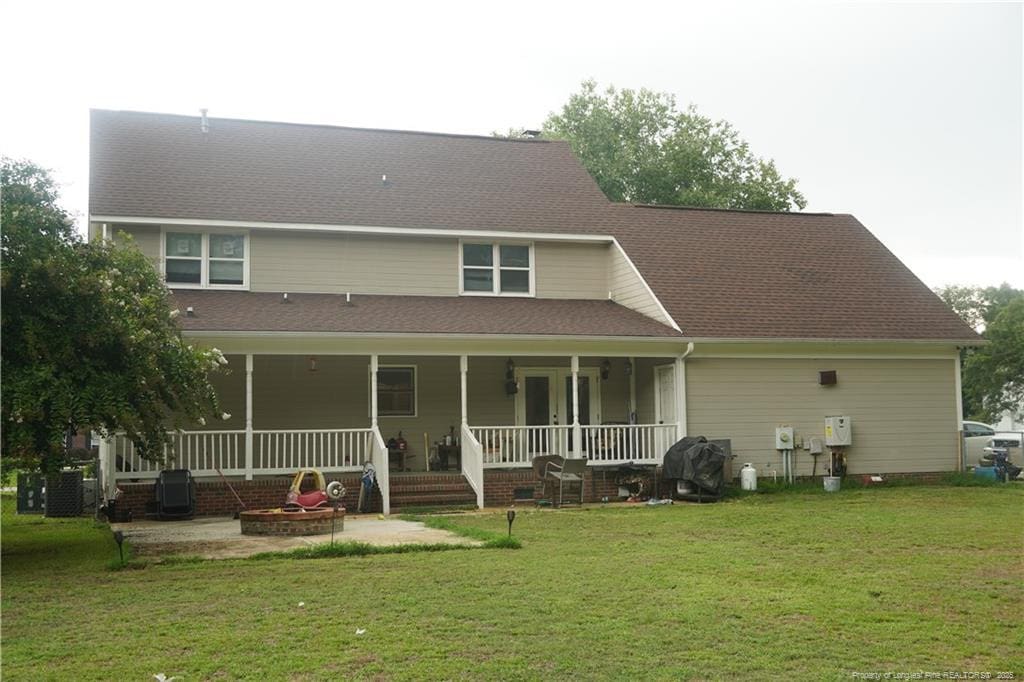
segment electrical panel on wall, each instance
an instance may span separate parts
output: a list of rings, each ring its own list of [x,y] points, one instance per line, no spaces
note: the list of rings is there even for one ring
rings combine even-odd
[[[850,417],[846,416],[827,416],[825,419],[825,445],[831,447],[848,446],[852,445],[852,425]]]
[[[794,441],[794,429],[790,426],[781,426],[776,428],[775,433],[775,450],[792,450],[795,448]]]

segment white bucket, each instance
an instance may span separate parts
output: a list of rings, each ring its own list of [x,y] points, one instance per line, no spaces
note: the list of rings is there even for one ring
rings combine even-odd
[[[824,488],[826,492],[838,492],[840,489],[840,483],[841,479],[839,477],[829,476],[825,476],[823,480],[824,480]]]

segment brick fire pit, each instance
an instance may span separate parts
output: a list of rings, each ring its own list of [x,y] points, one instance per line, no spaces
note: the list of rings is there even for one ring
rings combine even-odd
[[[331,534],[332,516],[335,520],[335,531],[341,532],[344,527],[345,508],[337,509],[337,516],[332,508],[311,511],[287,512],[277,509],[244,511],[239,514],[242,535],[305,536]]]

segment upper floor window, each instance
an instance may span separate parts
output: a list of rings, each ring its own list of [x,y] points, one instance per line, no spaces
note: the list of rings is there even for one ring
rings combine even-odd
[[[526,296],[533,295],[533,249],[531,244],[472,243],[464,242],[461,246],[461,293],[474,295],[503,295]]]
[[[168,285],[184,287],[210,287],[243,288],[247,285],[247,261],[246,236],[242,234],[209,234],[194,232],[167,232],[165,236],[165,278]]]

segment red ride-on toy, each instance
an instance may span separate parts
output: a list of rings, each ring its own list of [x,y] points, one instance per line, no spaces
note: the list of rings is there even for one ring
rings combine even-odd
[[[302,468],[295,474],[283,507],[284,511],[303,511],[330,507],[326,483],[322,472],[314,468]],[[306,493],[301,493],[301,487],[306,475],[311,475],[315,478],[316,489]]]

